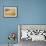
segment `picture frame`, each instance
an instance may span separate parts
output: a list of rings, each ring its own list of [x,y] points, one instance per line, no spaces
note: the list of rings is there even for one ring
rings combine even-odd
[[[18,41],[21,42],[22,40],[26,40],[37,41],[46,41],[46,24],[19,24],[18,27]],[[22,31],[26,31],[28,30],[28,33],[27,32],[26,37],[27,35],[28,34],[28,37],[26,38],[24,37],[25,35],[23,35],[22,36]],[[31,33],[32,32],[34,33]],[[22,38],[22,39],[21,40],[21,38]],[[23,33],[24,34],[24,32]]]
[[[16,17],[17,15],[17,7],[12,7],[8,6],[10,7],[4,7],[4,17]]]

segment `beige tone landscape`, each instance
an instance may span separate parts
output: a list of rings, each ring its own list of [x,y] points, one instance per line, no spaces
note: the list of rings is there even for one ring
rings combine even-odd
[[[14,9],[5,9],[5,15],[8,16],[15,16],[16,14],[16,10]]]

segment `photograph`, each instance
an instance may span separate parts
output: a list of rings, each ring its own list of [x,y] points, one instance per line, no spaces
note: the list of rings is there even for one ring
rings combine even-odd
[[[23,24],[21,25],[19,25],[18,30],[19,31],[20,31],[20,36],[19,38],[21,42],[21,40],[25,40],[38,41],[46,41],[46,25],[31,25],[27,24],[29,25],[25,24],[26,25]],[[20,28],[20,29],[19,30],[19,28]],[[19,33],[19,32],[18,32],[18,33]]]
[[[4,17],[16,17],[17,15],[17,8],[15,7],[4,7]]]

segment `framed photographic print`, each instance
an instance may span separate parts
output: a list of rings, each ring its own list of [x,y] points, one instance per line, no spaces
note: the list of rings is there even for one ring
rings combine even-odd
[[[17,15],[17,7],[4,7],[4,17],[16,17]]]
[[[18,27],[18,40],[20,43],[21,40],[25,40],[38,41],[46,41],[46,25],[42,24],[44,25],[40,24],[42,25],[37,24],[39,25],[35,24],[36,25],[32,24],[19,24]]]

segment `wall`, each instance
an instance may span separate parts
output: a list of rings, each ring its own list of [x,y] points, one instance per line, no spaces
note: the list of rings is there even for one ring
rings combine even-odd
[[[7,44],[8,42],[7,35],[8,37],[9,32],[18,32],[17,27],[18,24],[46,24],[46,0],[0,0],[0,44]],[[18,16],[15,18],[4,18],[3,15],[3,8],[6,6],[16,6],[18,9]],[[16,41],[17,43],[17,40]]]

